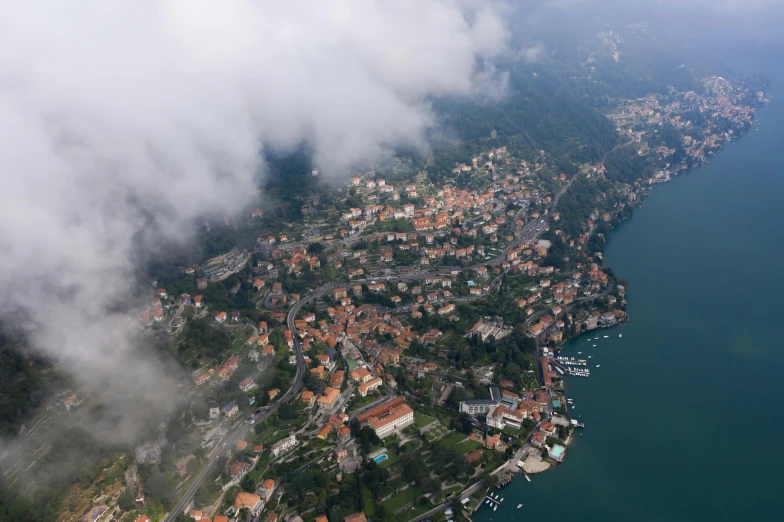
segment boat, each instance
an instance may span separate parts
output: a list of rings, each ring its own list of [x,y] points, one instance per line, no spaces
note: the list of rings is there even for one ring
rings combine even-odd
[[[578,355],[582,354],[581,350],[579,353],[578,351]]]
[[[496,511],[498,506],[496,503],[493,507],[493,511]]]
[[[602,338],[606,338],[605,339],[610,337],[606,335]]]
[[[622,334],[619,334],[619,338],[622,338]]]
[[[598,345],[594,344],[593,347],[596,347]]]
[[[596,365],[596,368],[598,368],[602,365]]]
[[[524,505],[522,504],[518,504],[517,507],[517,509],[519,509]]]
[[[589,359],[593,357],[591,356],[588,357]]]
[[[485,504],[488,505],[486,504],[490,504],[490,500],[488,499],[487,498]]]
[[[501,497],[500,502],[503,502],[504,498],[502,498]]]

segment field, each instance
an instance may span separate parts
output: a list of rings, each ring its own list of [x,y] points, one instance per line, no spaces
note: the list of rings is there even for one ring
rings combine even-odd
[[[382,504],[387,511],[387,513],[393,513],[398,509],[417,499],[422,495],[422,491],[417,486],[409,486],[409,487],[385,501]]]
[[[452,432],[436,444],[449,447],[456,445],[467,438],[466,434],[458,432]]]
[[[473,440],[469,440],[455,446],[455,449],[462,454],[467,454],[476,449],[483,446],[479,443]]]
[[[432,417],[418,412],[414,412],[414,419],[416,427],[420,429],[429,424],[433,423],[436,419]]]

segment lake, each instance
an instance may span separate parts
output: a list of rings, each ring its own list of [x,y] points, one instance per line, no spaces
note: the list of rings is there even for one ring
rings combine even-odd
[[[784,145],[784,78],[764,71],[772,80],[770,105],[758,112],[757,127],[713,158],[711,163],[657,187],[633,217],[612,232],[604,257],[617,275],[630,281],[627,296],[630,323],[600,333],[598,342],[581,337],[566,344],[564,356],[592,355],[591,378],[568,377],[567,389],[586,428],[568,449],[564,462],[527,482],[519,478],[502,490],[506,500],[495,512],[483,506],[473,519],[478,522],[516,519],[606,521],[784,520],[784,496],[780,492],[784,467],[784,417],[780,414],[784,398],[784,351],[781,332],[784,291]]]

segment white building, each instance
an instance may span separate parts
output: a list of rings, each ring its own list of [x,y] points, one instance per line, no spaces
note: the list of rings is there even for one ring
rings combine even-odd
[[[471,415],[480,415],[487,414],[498,406],[499,402],[491,399],[480,399],[478,400],[460,401],[459,411]]]
[[[276,457],[293,449],[297,444],[296,436],[292,434],[287,437],[273,444],[270,448],[272,454]]]
[[[365,397],[370,392],[380,387],[382,383],[382,379],[377,377],[359,386],[358,389],[360,396]]]
[[[414,412],[406,403],[393,408],[385,415],[368,419],[367,424],[371,426],[379,438],[383,438],[414,423]]]

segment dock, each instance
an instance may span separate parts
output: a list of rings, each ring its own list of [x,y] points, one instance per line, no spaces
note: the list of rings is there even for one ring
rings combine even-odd
[[[496,500],[490,496],[489,495],[484,498],[487,500],[489,500],[494,503],[498,505],[500,505],[500,501]]]

